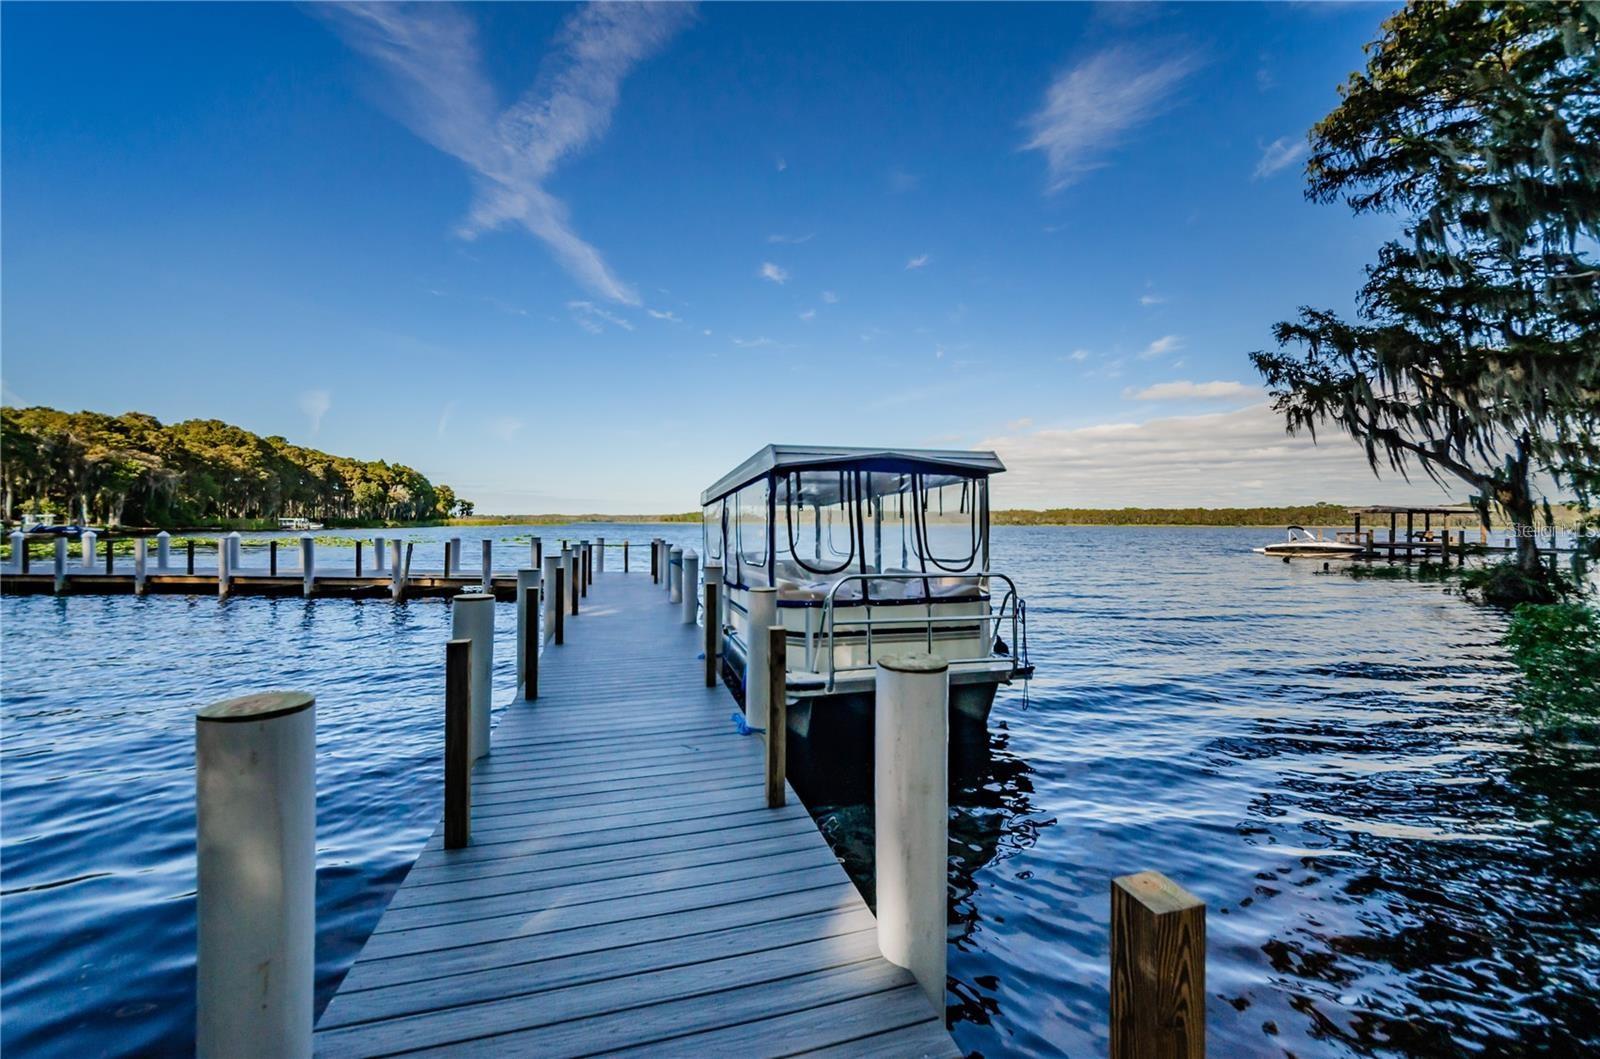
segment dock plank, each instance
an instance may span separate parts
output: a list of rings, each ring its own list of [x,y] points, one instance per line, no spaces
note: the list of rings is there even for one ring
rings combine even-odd
[[[700,633],[644,574],[597,576],[579,616],[567,618],[567,644],[547,647],[540,662],[540,698],[503,709],[490,752],[473,771],[473,840],[466,849],[444,851],[439,832],[427,842],[318,1024],[316,1050],[324,1056],[431,1055],[785,1055],[801,1053],[958,1056],[937,1012],[907,973],[879,956],[872,915],[793,792],[784,809],[765,808],[762,744],[732,731],[733,702],[721,688],[704,688]]]

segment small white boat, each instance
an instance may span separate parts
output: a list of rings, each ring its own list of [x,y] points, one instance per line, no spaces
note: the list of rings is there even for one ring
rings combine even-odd
[[[1287,537],[1285,541],[1252,549],[1257,553],[1288,559],[1293,558],[1350,558],[1360,554],[1365,550],[1363,545],[1339,540],[1328,540],[1298,525],[1287,526]]]
[[[323,524],[314,522],[306,518],[300,517],[285,517],[278,520],[280,530],[304,532],[319,530],[324,528]]]

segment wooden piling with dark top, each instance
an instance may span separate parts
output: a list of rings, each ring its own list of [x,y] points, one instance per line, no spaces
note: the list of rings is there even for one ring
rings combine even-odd
[[[623,573],[629,573],[629,541],[625,538],[622,543],[623,557]]]
[[[1148,871],[1113,879],[1111,886],[1111,980],[1109,1056],[1113,1059],[1203,1059],[1205,1052],[1205,904],[1157,871]]]
[[[469,845],[471,825],[471,772],[472,768],[470,675],[471,659],[471,640],[453,639],[446,644],[444,845],[445,849],[460,849]]]
[[[782,626],[768,628],[768,673],[769,689],[765,747],[766,801],[768,808],[780,808],[785,805],[786,771],[787,688],[786,673],[787,632]]]
[[[269,542],[269,575],[276,577],[278,564],[277,559],[278,541],[275,539]]]
[[[651,546],[650,552],[651,562],[651,573],[652,583],[659,583],[659,547],[657,542],[653,540]]]
[[[355,576],[361,577],[363,572],[363,541],[357,540],[355,547]]]
[[[553,589],[555,595],[553,644],[560,645],[564,644],[564,623],[565,609],[563,595],[565,588],[564,583],[566,574],[565,563],[561,563],[556,567]]]
[[[720,632],[718,618],[718,595],[719,587],[715,581],[708,577],[705,582],[704,593],[704,633],[705,681],[706,687],[716,687],[718,674],[717,666]]]
[[[524,592],[523,668],[525,700],[535,700],[538,696],[538,670],[540,634],[539,629],[539,589],[529,586]]]
[[[105,546],[105,554],[104,573],[109,576],[113,574],[113,549],[114,539],[107,535],[103,542]]]
[[[186,543],[186,570],[187,574],[192,576],[195,572],[195,544],[193,539],[189,539]]]

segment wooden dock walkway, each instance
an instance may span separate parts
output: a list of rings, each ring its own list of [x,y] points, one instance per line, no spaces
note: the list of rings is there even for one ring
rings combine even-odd
[[[326,1056],[436,1055],[953,1056],[961,1054],[911,974],[881,957],[871,913],[792,790],[786,808],[766,809],[761,738],[736,734],[729,715],[738,708],[723,688],[704,688],[701,629],[687,624],[648,574],[598,573],[578,616],[566,620],[566,645],[547,647],[540,664],[538,700],[509,705],[472,777],[472,845],[447,852],[437,831],[399,889],[316,1028],[317,1053]]]

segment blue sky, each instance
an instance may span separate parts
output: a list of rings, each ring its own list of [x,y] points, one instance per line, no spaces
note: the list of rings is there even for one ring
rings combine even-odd
[[[1281,436],[1245,357],[1300,303],[1345,309],[1392,221],[1303,200],[1304,131],[1331,108],[1388,5],[730,5],[617,8],[518,5],[398,7],[6,5],[3,15],[3,372],[6,402],[223,419],[339,453],[408,462],[495,512],[686,510],[705,484],[766,441],[995,447],[1014,469],[997,483],[997,506],[1231,504],[1439,496],[1436,487],[1373,482],[1354,447],[1334,437],[1315,450]]]

